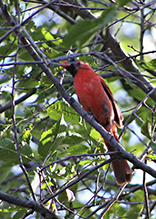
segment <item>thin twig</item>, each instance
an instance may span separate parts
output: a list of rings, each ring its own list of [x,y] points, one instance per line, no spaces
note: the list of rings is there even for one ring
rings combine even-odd
[[[149,92],[144,98],[135,108],[129,117],[126,121],[123,128],[122,129],[122,130],[119,137],[121,137],[126,128],[131,120],[132,117],[135,113],[136,115],[136,112],[140,109],[143,104],[144,106],[144,104],[150,96],[156,89],[155,87],[154,89]]]
[[[69,188],[74,185],[80,181],[84,178],[86,177],[96,170],[105,165],[108,163],[109,163],[116,159],[114,159],[110,158],[112,159],[108,159],[108,160],[103,162],[90,170],[86,172],[79,175],[77,179],[74,180],[70,183],[66,185],[68,186],[65,186],[58,191],[53,195],[49,196],[48,198],[43,201],[43,203],[46,203],[51,199],[55,197],[64,191],[68,188]]]
[[[92,157],[96,157],[110,155],[115,155],[113,154],[117,155],[117,154],[119,155],[120,153],[116,151],[114,152],[101,153],[89,154],[84,154],[74,155],[68,156],[64,158],[57,160],[54,161],[44,166],[40,169],[40,172],[52,165],[58,163],[64,162],[64,161],[77,158]]]
[[[29,208],[35,210],[37,212],[41,213],[44,217],[46,219],[62,219],[62,218],[54,214],[53,212],[46,208],[41,204],[31,200],[23,198],[16,197],[11,195],[5,194],[4,192],[0,191],[0,199],[7,202],[12,204],[15,205],[20,206],[25,208]]]
[[[35,88],[32,89],[32,90],[24,95],[18,99],[14,101],[14,105],[16,105],[22,102],[31,96],[36,93],[37,89]],[[4,106],[0,107],[0,113],[1,113],[11,108],[12,102],[11,104],[11,100],[9,103]]]
[[[17,131],[16,123],[15,114],[15,103],[14,98],[15,82],[15,70],[16,66],[15,65],[13,69],[12,84],[11,101],[12,115],[12,119],[13,127],[14,137],[15,145],[18,157],[19,163],[19,164],[26,178],[29,188],[29,189],[34,200],[35,202],[36,200],[36,199],[30,182],[27,171],[24,166],[23,163],[22,157],[20,151],[20,147],[18,142]],[[16,55],[15,57],[15,62],[16,60]]]
[[[147,172],[143,171],[143,186],[144,196],[145,202],[146,216],[147,219],[150,219],[150,212],[149,203],[148,196],[148,192],[146,184],[146,173]],[[147,160],[145,158],[145,164],[147,164]]]
[[[112,198],[111,199],[107,204],[107,205],[102,212],[99,217],[96,218],[99,219],[103,218],[104,215],[110,208],[118,199],[119,197],[122,193],[124,189],[127,185],[127,183],[126,183],[122,185],[119,189],[116,195]],[[88,215],[87,215],[86,219],[88,219],[92,216],[98,211],[102,209],[106,204],[105,202],[102,204],[98,206],[100,207],[95,208],[97,209],[93,211]]]
[[[103,217],[105,214],[117,200],[118,200],[124,189],[127,185],[129,183],[126,183],[122,185],[119,189],[117,193],[107,205],[100,215],[97,219],[99,219],[103,218]]]
[[[97,130],[98,130],[101,135],[116,149],[120,151],[121,151],[124,156],[124,158],[130,161],[134,164],[136,168],[142,168],[153,176],[156,177],[156,171],[147,165],[146,165],[138,160],[134,155],[129,153],[122,148],[121,146],[110,133],[109,133],[99,124],[88,115],[86,111],[84,111],[74,99],[70,96],[68,94],[64,88],[59,82],[57,78],[53,75],[47,65],[43,64],[38,64],[44,73],[45,72],[50,81],[54,84],[59,93],[79,114],[80,115],[93,127]],[[22,43],[27,46],[26,48],[28,52],[33,58],[36,61],[41,61],[41,59],[31,46],[28,41],[21,32],[17,31],[15,31]],[[0,6],[5,17],[7,21],[10,25],[14,25],[15,23],[11,16],[10,15],[7,10],[6,5],[3,4],[2,0],[0,0]],[[141,86],[145,85],[142,83],[138,82],[140,87]],[[156,97],[152,95],[151,97],[156,100]],[[148,89],[144,89],[146,93]],[[136,78],[134,80],[138,81]],[[114,61],[112,64],[114,65]],[[126,73],[130,74],[127,72],[126,72]]]

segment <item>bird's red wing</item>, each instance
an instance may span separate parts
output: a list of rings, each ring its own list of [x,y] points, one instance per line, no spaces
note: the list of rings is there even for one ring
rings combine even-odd
[[[122,127],[123,117],[119,108],[117,104],[114,99],[113,95],[110,89],[101,76],[100,75],[100,80],[103,87],[103,88],[108,96],[112,103],[113,108],[115,116],[114,121],[115,119],[116,124],[120,127]]]

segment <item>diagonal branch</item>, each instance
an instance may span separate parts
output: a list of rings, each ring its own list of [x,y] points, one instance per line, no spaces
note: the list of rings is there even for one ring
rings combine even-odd
[[[0,199],[9,203],[19,206],[26,208],[30,208],[42,214],[42,216],[46,219],[60,219],[62,218],[56,215],[51,211],[48,209],[47,209],[41,204],[31,200],[21,198],[10,195],[7,194],[1,191],[0,192]]]
[[[104,37],[102,34],[103,41],[104,39],[105,47],[109,48],[107,47],[109,47],[117,59],[121,63],[125,70],[129,72],[131,74],[137,79],[138,79],[148,87],[149,91],[153,89],[155,87],[144,77],[143,76],[140,71],[135,64],[132,59],[129,58],[129,57],[122,48],[121,46],[114,37],[110,34],[109,29],[106,29],[106,34]],[[156,92],[155,91],[153,95],[154,97]],[[106,48],[104,48],[104,49],[105,50]]]
[[[105,165],[112,162],[112,161],[116,159],[117,158],[111,158],[101,163],[88,171],[81,174],[74,180],[73,180],[68,184],[62,188],[60,189],[54,194],[50,196],[46,199],[42,202],[45,203],[49,201],[51,199],[55,197],[64,191],[68,188],[69,188],[77,183],[89,175],[96,170]]]
[[[39,64],[38,64],[44,73],[45,72],[50,81],[54,84],[59,93],[74,109],[81,116],[94,128],[118,151],[122,154],[122,157],[128,160],[133,163],[135,168],[141,169],[146,172],[147,172],[151,175],[156,178],[156,171],[136,158],[134,155],[124,150],[122,147],[110,133],[109,133],[99,124],[90,116],[89,116],[87,112],[83,110],[81,106],[71,97],[65,89],[59,82],[57,78],[53,75],[47,65],[43,63]],[[36,61],[43,61],[30,44],[28,40],[25,37],[19,30],[15,30],[15,32],[18,36],[20,40],[26,47],[25,47],[28,52],[33,58]],[[0,6],[2,10],[3,15],[11,26],[15,26],[15,22],[7,10],[7,6],[0,0]]]
[[[130,73],[132,75],[133,75],[136,80],[139,79],[144,84],[145,84],[148,90],[147,93],[155,87],[142,75],[142,74],[133,61],[125,52],[122,48],[120,44],[110,32],[108,27],[107,29],[106,27],[106,33],[104,36],[102,32],[101,33],[101,38],[103,42],[103,50],[111,49],[111,50],[117,59],[118,62],[119,60],[124,69]],[[81,18],[86,19],[96,19],[92,13],[87,10],[80,10],[76,8],[73,8],[75,11]],[[78,1],[74,0],[65,0],[65,2],[67,2],[70,4],[75,5],[81,7],[83,7]],[[156,101],[156,90],[150,97]],[[144,6],[145,7],[149,6],[148,5]],[[72,24],[74,24],[73,22]]]
[[[37,89],[35,88],[34,87],[31,91],[19,98],[20,99],[15,100],[15,105],[16,105],[22,102],[31,96],[36,93]],[[11,108],[11,100],[9,103],[4,106],[0,107],[0,113],[1,113]]]

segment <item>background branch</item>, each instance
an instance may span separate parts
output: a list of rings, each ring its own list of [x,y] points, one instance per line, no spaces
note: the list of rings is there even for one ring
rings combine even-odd
[[[20,198],[19,197],[15,197],[11,195],[8,195],[0,191],[0,199],[4,201],[8,202],[15,205],[27,208],[30,208],[40,213],[41,213],[42,216],[46,219],[60,219],[62,218],[56,215],[51,211],[47,209],[42,205],[34,201]]]
[[[105,215],[109,217],[123,217],[119,212],[124,212],[125,217],[142,212],[148,219],[153,215],[155,203],[155,180],[147,181],[138,179],[138,171],[135,171],[132,183],[119,188],[115,182],[110,163],[112,160],[106,157],[111,153],[106,153],[102,136],[116,149],[116,158],[123,158],[129,160],[135,170],[140,169],[146,174],[148,173],[155,178],[156,174],[154,165],[155,159],[155,145],[153,141],[155,133],[155,105],[156,97],[154,72],[155,66],[154,62],[155,48],[147,49],[145,45],[147,34],[153,36],[155,9],[153,3],[147,4],[137,1],[129,2],[124,6],[111,1],[106,4],[102,1],[81,1],[70,0],[62,1],[56,0],[49,2],[32,0],[18,1],[7,6],[0,0],[1,13],[0,26],[1,33],[0,62],[1,73],[0,84],[1,94],[0,98],[1,104],[0,113],[0,147],[1,191],[6,191],[2,196],[2,207],[8,214],[7,219],[12,217],[13,208],[11,208],[12,204],[18,206],[17,199],[11,200],[16,196],[7,196],[7,202],[3,203],[5,193],[15,193],[24,203],[25,199],[30,200],[34,196],[35,201],[30,201],[32,205],[22,204],[20,211],[16,212],[16,217],[25,219],[33,212],[34,218],[38,214],[40,218],[57,218],[56,214],[62,215],[62,211],[66,218],[88,218],[92,217],[101,218]],[[70,58],[79,58],[90,65],[96,72],[105,78],[124,114],[126,123],[122,132],[121,144],[125,145],[125,149],[91,117],[85,112],[75,100],[75,92],[72,85],[73,79],[59,67],[61,62]],[[136,35],[130,36],[131,31],[140,33],[141,48],[138,47],[139,39]],[[148,165],[141,162],[146,156],[149,160]],[[47,206],[51,211],[39,204],[41,202]],[[19,164],[23,168],[24,172],[20,171]],[[140,10],[149,12],[140,14]],[[24,173],[28,180],[24,181]],[[140,62],[140,56],[144,63]],[[29,101],[25,101],[29,96]]]

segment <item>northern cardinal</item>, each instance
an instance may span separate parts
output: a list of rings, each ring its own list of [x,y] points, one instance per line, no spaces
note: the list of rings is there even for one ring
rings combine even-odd
[[[99,75],[87,64],[77,60],[72,59],[61,63],[62,67],[69,71],[74,78],[74,84],[76,93],[81,104],[84,110],[93,115],[96,120],[109,132],[113,134],[116,140],[119,142],[119,138],[117,132],[117,128],[114,122],[120,127],[122,127],[123,117],[118,106],[113,97],[113,95],[103,78]],[[123,183],[130,182],[132,177],[132,173],[130,167],[125,159],[119,159],[112,162],[112,166],[115,174],[116,180],[119,185],[122,185]],[[112,147],[105,139],[105,143],[109,151],[115,151],[114,147]],[[110,156],[113,157],[114,155]]]

